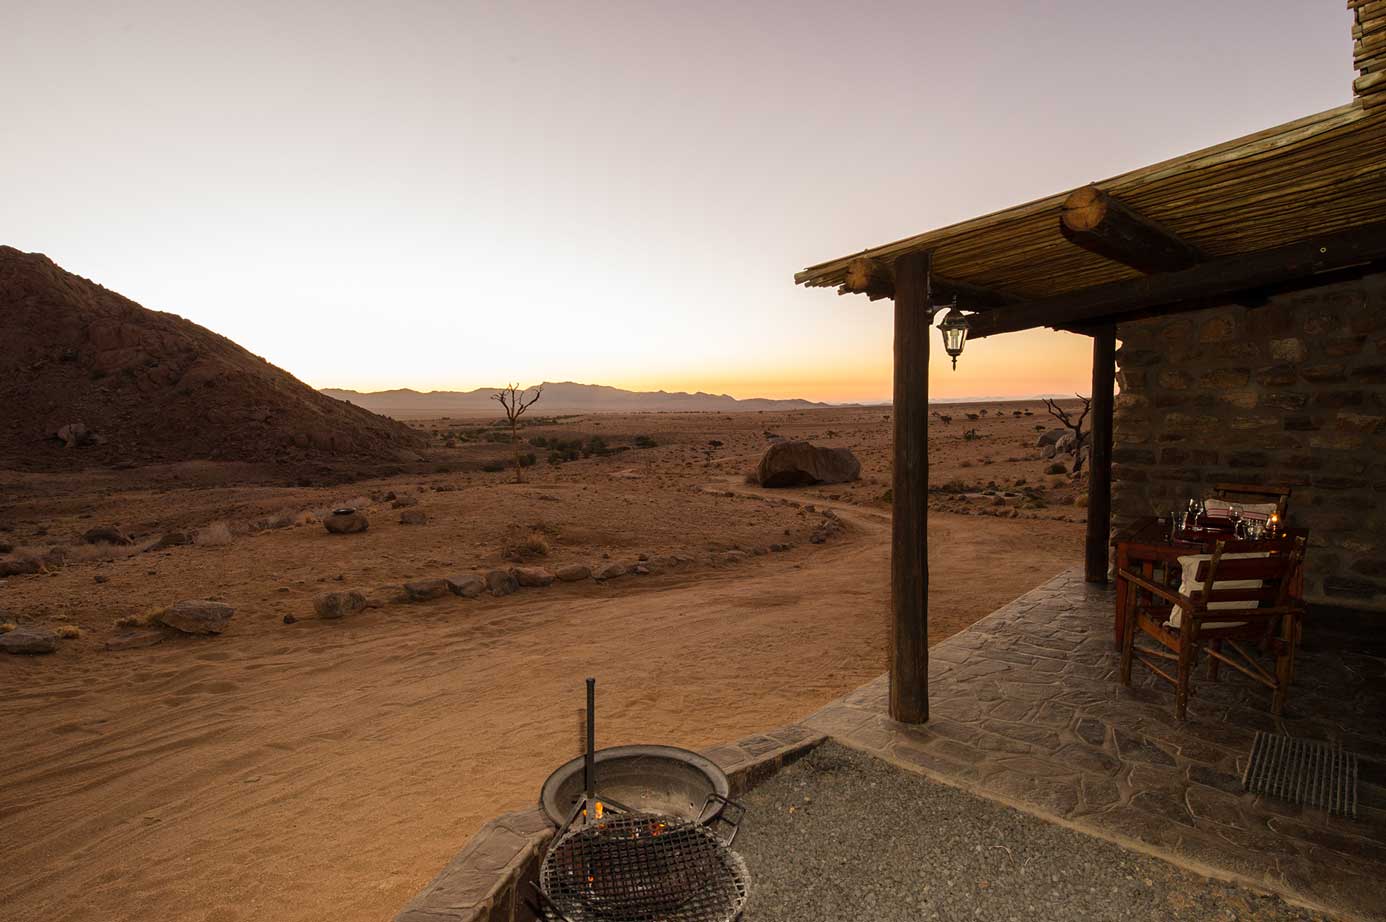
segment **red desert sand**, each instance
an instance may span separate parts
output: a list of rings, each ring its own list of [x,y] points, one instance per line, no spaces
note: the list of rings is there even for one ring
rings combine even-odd
[[[577,752],[583,676],[600,678],[599,745],[653,742],[700,748],[794,721],[883,672],[889,553],[889,408],[856,408],[777,413],[703,413],[537,418],[523,433],[537,462],[516,485],[511,471],[484,472],[511,453],[479,420],[417,422],[429,460],[396,474],[328,487],[282,486],[283,471],[262,465],[201,462],[77,473],[0,473],[0,542],[13,546],[6,560],[38,560],[38,573],[10,576],[0,589],[0,621],[70,634],[50,656],[0,656],[0,816],[4,830],[0,900],[6,920],[389,920],[491,816],[533,804],[546,773]],[[1038,403],[940,407],[931,432],[931,641],[941,640],[1081,558],[1083,482],[1048,474],[1035,437],[1053,424]],[[770,491],[744,482],[767,445],[779,436],[850,448],[862,462],[861,481]],[[627,570],[620,578],[555,583],[506,595],[399,603],[401,583],[519,565],[556,569],[571,564]],[[107,650],[124,636],[162,638],[149,616],[185,598],[227,602],[236,612],[220,636],[172,635],[153,646]],[[381,604],[331,621],[314,616],[315,594],[356,589]],[[371,524],[365,533],[330,535],[319,518],[339,504],[361,505]],[[548,464],[553,442],[591,444],[594,435],[612,452]],[[117,528],[132,544],[86,544],[80,536],[99,525]],[[401,523],[406,510],[423,511],[424,524]],[[191,543],[155,546],[168,533]]]

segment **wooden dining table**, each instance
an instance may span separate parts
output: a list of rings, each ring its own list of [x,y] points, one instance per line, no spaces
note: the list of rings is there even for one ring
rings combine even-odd
[[[1178,539],[1171,539],[1169,520],[1151,516],[1138,519],[1113,535],[1112,542],[1115,549],[1116,573],[1116,592],[1114,626],[1114,641],[1119,650],[1125,623],[1128,585],[1121,575],[1123,570],[1139,574],[1149,580],[1155,580],[1177,586],[1177,581],[1171,582],[1171,570],[1179,571],[1178,557],[1212,553],[1218,541],[1227,541],[1227,552],[1256,552],[1262,542],[1236,538],[1229,528],[1210,527],[1191,532],[1186,531]],[[1307,528],[1282,528],[1279,538],[1309,537]],[[1302,569],[1295,579],[1291,592],[1296,599],[1303,599],[1303,577]]]

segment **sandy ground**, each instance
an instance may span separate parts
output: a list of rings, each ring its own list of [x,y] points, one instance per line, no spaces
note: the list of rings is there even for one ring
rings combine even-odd
[[[599,745],[654,741],[698,748],[791,722],[882,672],[888,561],[888,422],[878,410],[566,420],[575,431],[652,435],[659,447],[533,469],[527,486],[476,469],[487,443],[433,453],[431,470],[331,487],[282,487],[197,466],[94,475],[81,481],[10,475],[0,539],[27,548],[66,541],[91,524],[117,523],[142,539],[219,520],[235,525],[232,543],[73,561],[48,573],[4,580],[0,604],[19,623],[78,624],[83,634],[49,657],[0,657],[0,867],[0,899],[5,919],[388,920],[492,815],[531,804],[547,771],[577,752],[583,676],[599,677]],[[1062,501],[1031,508],[986,499],[971,516],[942,511],[931,518],[931,640],[940,640],[1080,558],[1082,510]],[[692,562],[651,575],[527,590],[505,598],[390,605],[333,623],[312,619],[311,595],[325,587],[372,586],[500,564],[505,543],[538,527],[549,537],[548,565],[682,555]],[[974,423],[987,437],[963,441],[958,421],[931,434],[935,484],[970,475],[974,485],[1048,482],[1032,447],[1036,417],[1013,416]],[[863,460],[864,479],[856,485],[769,492],[746,486],[740,477],[765,447],[767,432],[853,446]],[[114,619],[186,597],[223,597],[239,609],[229,631],[219,638],[179,638],[145,649],[105,652]],[[418,495],[429,525],[400,526],[386,501],[371,502],[372,528],[364,535],[332,538],[314,524],[251,531],[247,522],[387,490]],[[846,527],[822,545],[807,541],[827,507]],[[728,565],[724,552],[783,542],[794,548]],[[1074,491],[1055,482],[1050,497]]]

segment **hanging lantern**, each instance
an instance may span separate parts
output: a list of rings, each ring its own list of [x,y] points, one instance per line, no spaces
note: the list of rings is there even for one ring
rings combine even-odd
[[[955,298],[951,308],[939,323],[939,329],[943,338],[944,347],[947,354],[951,357],[954,370],[956,370],[957,357],[962,354],[969,329],[969,324],[967,318],[957,307]]]

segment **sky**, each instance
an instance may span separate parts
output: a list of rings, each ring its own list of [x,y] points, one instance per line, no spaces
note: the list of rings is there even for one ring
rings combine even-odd
[[[1347,102],[1351,93],[1350,17],[1340,0],[1150,0],[819,2],[287,2],[0,2],[0,125],[0,242],[42,254],[153,309],[172,311],[217,331],[317,387],[455,389],[546,380],[834,401],[885,400],[891,392],[891,306],[792,284],[793,273],[808,265],[1053,193]],[[935,348],[930,375],[931,396],[1023,396],[1089,389],[1090,340],[1035,330],[971,343],[954,372]]]

